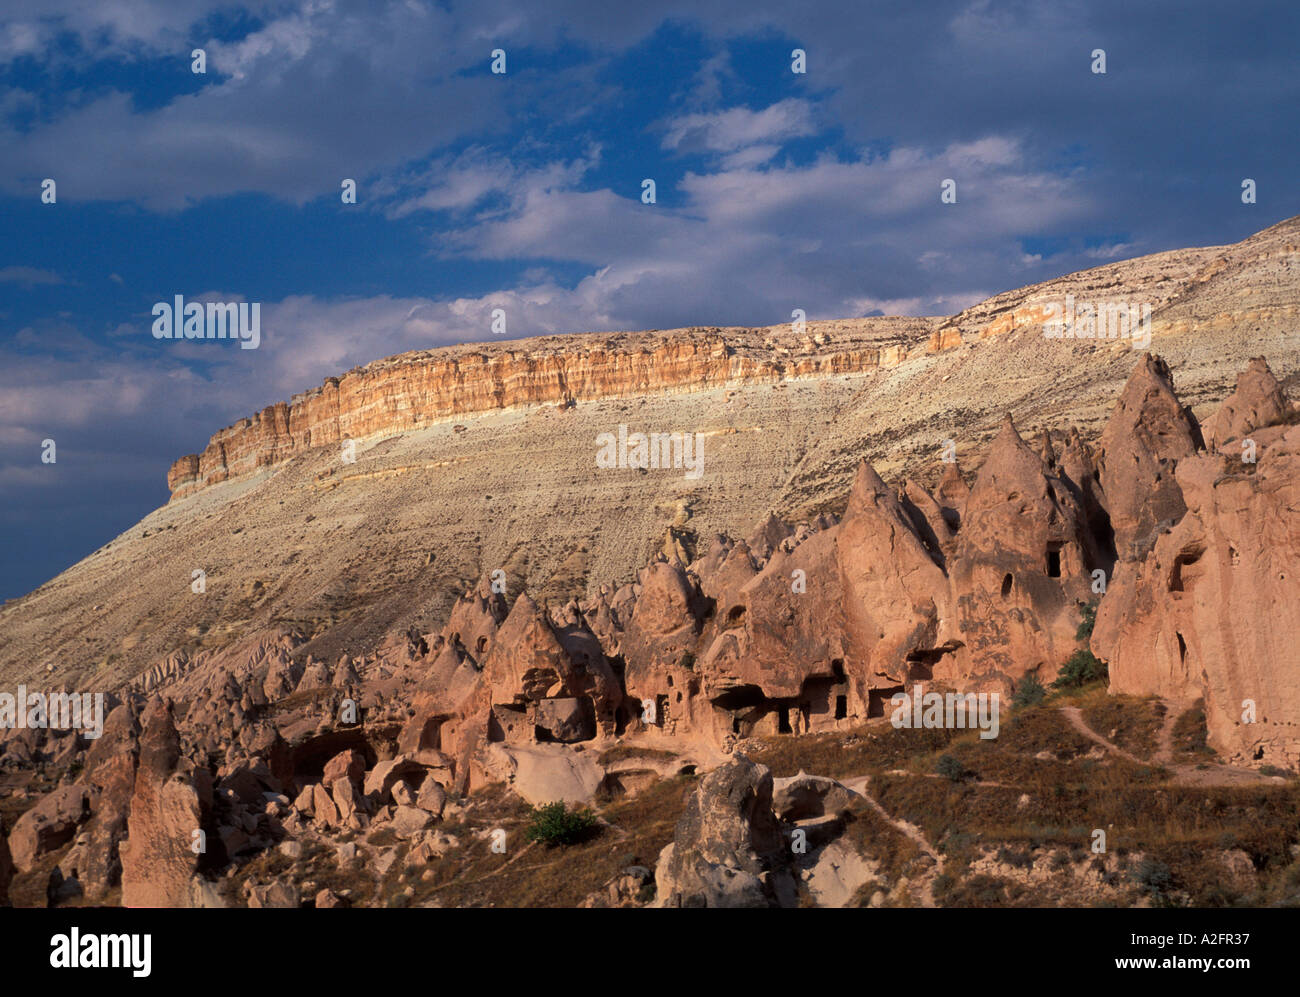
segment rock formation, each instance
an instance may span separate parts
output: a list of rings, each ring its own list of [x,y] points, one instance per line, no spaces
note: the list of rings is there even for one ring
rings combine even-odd
[[[139,760],[128,820],[128,841],[121,846],[122,878],[122,904],[128,907],[185,907],[202,905],[204,891],[199,879],[200,841],[206,849],[206,817],[202,789],[190,767],[182,761],[180,739],[168,704],[155,697],[144,718]]]
[[[686,812],[678,823],[674,839],[660,854],[656,869],[657,905],[665,907],[777,907],[779,893],[792,894],[793,884],[785,867],[787,850],[772,808],[773,779],[769,770],[740,756],[705,776],[688,801]]]
[[[459,846],[464,801],[505,790],[532,804],[634,791],[660,778],[706,771],[652,874],[644,855],[591,897],[591,906],[643,903],[653,875],[661,906],[767,906],[794,903],[794,873],[829,876],[811,894],[847,900],[873,873],[863,865],[842,877],[825,869],[855,860],[838,839],[857,792],[817,775],[779,781],[745,757],[747,737],[855,729],[886,713],[891,695],[912,687],[1010,693],[1031,674],[1047,684],[1080,647],[1079,622],[1098,603],[1090,649],[1109,666],[1112,692],[1162,696],[1178,709],[1204,699],[1210,745],[1236,764],[1300,767],[1300,694],[1294,636],[1300,629],[1300,427],[1280,381],[1256,356],[1227,395],[1222,375],[1174,365],[1205,418],[1204,431],[1165,360],[1111,344],[1076,346],[1105,376],[1070,373],[1091,391],[1081,426],[1020,399],[947,398],[941,388],[968,362],[986,375],[1041,356],[1042,287],[1000,297],[947,320],[869,320],[798,344],[778,332],[712,330],[461,348],[395,357],[346,374],[223,432],[169,474],[176,502],[30,603],[55,616],[62,599],[87,618],[47,651],[85,644],[104,661],[88,670],[115,695],[99,742],[49,730],[0,733],[0,769],[58,769],[0,842],[0,903],[12,875],[30,876],[57,860],[50,896],[103,902],[120,883],[124,905],[348,906],[346,887],[301,888],[272,870],[219,896],[218,870],[234,877],[266,856],[301,860],[305,847],[337,848],[338,868],[373,860],[377,879],[430,882],[439,872],[420,868]],[[700,502],[739,503],[742,461],[718,484],[628,482],[608,505],[588,504],[589,432],[669,393],[680,406],[725,413],[709,444],[739,452],[772,438],[773,485],[734,529],[703,518]],[[499,503],[503,480],[529,477],[510,466],[494,479],[454,445],[517,409],[503,433],[534,432],[510,456],[572,445],[555,464],[576,498],[557,505],[552,480]],[[152,607],[124,632],[94,628],[137,611],[112,581],[155,565],[147,540],[172,546],[161,572],[185,580],[191,562],[209,564],[210,599],[158,599],[173,628],[155,627]],[[1203,252],[1161,259],[1133,279],[1173,314],[1192,306],[1173,289],[1197,280],[1203,306],[1218,272]],[[621,569],[600,574],[584,545],[534,536],[530,522],[590,519],[619,551]],[[483,518],[437,530],[389,511],[393,496],[435,507],[434,484],[479,506]],[[934,408],[954,411],[963,462],[933,455]],[[42,665],[11,633],[21,607],[5,610],[0,645],[11,670]],[[332,452],[346,438],[373,443],[374,463],[342,472]],[[1292,236],[1285,228],[1234,252],[1238,275]],[[793,864],[783,835],[796,824],[829,850]],[[422,428],[464,417],[415,462],[403,448]],[[227,561],[228,550],[261,513],[261,533]],[[796,441],[783,427],[832,410]],[[338,500],[341,491],[375,487],[369,504]],[[191,501],[186,497],[230,478],[245,482]],[[648,506],[655,530],[624,528]],[[875,368],[914,363],[896,379]]]
[[[1181,519],[1186,507],[1174,473],[1180,460],[1194,454],[1202,445],[1201,431],[1193,415],[1177,399],[1169,366],[1162,360],[1147,354],[1126,385],[1099,440],[1098,468],[1100,485],[1105,494],[1117,553],[1124,560],[1134,560],[1148,551],[1156,531]]]
[[[1122,565],[1102,601],[1091,642],[1095,654],[1109,661],[1113,691],[1142,695],[1157,694],[1184,704],[1204,698],[1210,745],[1229,760],[1294,768],[1300,760],[1300,674],[1297,670],[1295,634],[1300,633],[1300,522],[1294,512],[1300,504],[1300,427],[1284,423],[1289,409],[1265,363],[1255,360],[1238,381],[1238,388],[1213,423],[1219,444],[1249,434],[1256,444],[1253,463],[1237,449],[1182,458],[1175,479],[1187,513],[1159,534],[1149,555],[1141,562]]]

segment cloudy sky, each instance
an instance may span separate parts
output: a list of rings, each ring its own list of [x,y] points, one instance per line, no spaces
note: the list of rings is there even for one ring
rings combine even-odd
[[[948,314],[990,294],[1115,259],[1178,247],[1230,242],[1299,212],[1300,5],[1282,2],[925,2],[822,3],[427,0],[230,4],[191,0],[0,0],[0,598],[26,593],[166,501],[165,471],[175,456],[200,450],[214,430],[360,363],[409,349],[490,338],[491,309],[506,308],[509,335],[784,322],[796,306],[813,318],[890,314]],[[262,347],[157,341],[150,335],[152,305],[174,297],[262,303]],[[1242,178],[1257,180],[1258,204],[1241,204]],[[957,180],[957,204],[940,203],[944,178]],[[341,203],[342,179],[357,181],[357,204]],[[40,462],[44,439],[56,440],[57,463]],[[44,179],[56,180],[57,203],[41,203]],[[656,181],[657,204],[641,203],[645,178]],[[491,72],[492,50],[505,50],[506,73]],[[192,72],[193,49],[206,52],[206,74]],[[1091,72],[1096,48],[1106,50],[1106,74]],[[793,49],[806,51],[806,73],[792,72]]]

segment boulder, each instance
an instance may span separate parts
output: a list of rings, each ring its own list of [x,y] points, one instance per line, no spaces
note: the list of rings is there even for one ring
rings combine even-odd
[[[41,856],[62,847],[75,836],[78,828],[89,816],[89,797],[85,786],[72,785],[56,789],[47,795],[18,819],[9,838],[9,847],[15,865],[19,872],[29,872]]]
[[[432,825],[434,819],[429,812],[414,806],[398,806],[394,813],[390,826],[395,834],[400,838],[410,838]]]
[[[840,816],[851,809],[856,795],[837,781],[828,777],[809,775],[801,772],[798,776],[774,780],[773,810],[781,820],[791,822],[826,816]]]
[[[363,755],[355,749],[347,749],[334,756],[326,763],[322,777],[321,782],[326,788],[332,788],[337,780],[343,779],[360,787],[365,771],[365,760]]]
[[[792,886],[785,859],[785,850],[780,829],[772,810],[773,781],[770,770],[741,756],[705,775],[687,802],[686,810],[676,826],[673,842],[662,850],[656,869],[657,907],[777,907],[779,898],[787,893],[778,880]]]
[[[431,777],[426,777],[420,788],[415,805],[436,817],[441,817],[447,801],[447,794],[443,785]]]

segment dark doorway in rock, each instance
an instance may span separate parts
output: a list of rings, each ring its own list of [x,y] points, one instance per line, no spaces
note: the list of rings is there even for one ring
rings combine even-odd
[[[1049,545],[1046,553],[1047,563],[1047,571],[1048,577],[1055,578],[1061,578],[1061,545],[1054,543]]]
[[[661,727],[665,726],[668,720],[669,698],[667,694],[661,694],[656,697],[656,712],[655,721],[657,725]]]
[[[886,709],[890,707],[889,700],[894,694],[904,692],[904,686],[869,689],[868,718],[881,717],[886,714]]]
[[[836,695],[834,718],[837,720],[843,719],[847,717],[847,695]]]
[[[778,732],[788,734],[792,732],[790,724],[789,711],[789,707],[780,707],[778,710]]]
[[[1013,576],[1009,573],[1004,576],[1001,587],[1001,597],[1004,599],[1008,598],[1011,592],[1013,581]]]
[[[1185,640],[1182,634],[1176,631],[1176,635],[1181,663],[1186,661],[1187,648]]]

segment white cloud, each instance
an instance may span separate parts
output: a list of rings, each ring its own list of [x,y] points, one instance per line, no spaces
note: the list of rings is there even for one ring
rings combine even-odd
[[[686,114],[669,120],[664,126],[665,134],[662,140],[662,148],[680,152],[699,152],[728,153],[758,145],[778,145],[793,138],[815,134],[813,107],[807,100],[789,98],[758,111],[737,107],[718,111]]]

